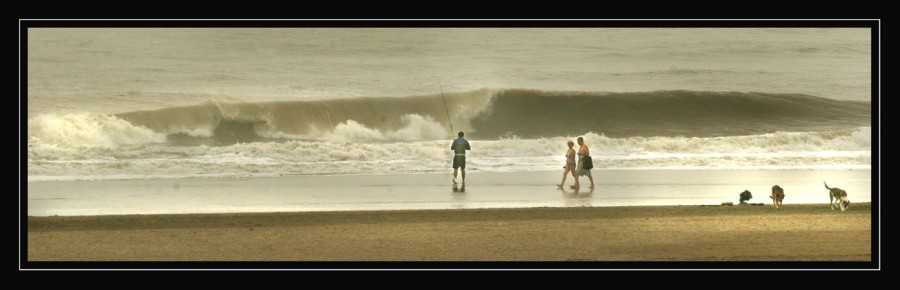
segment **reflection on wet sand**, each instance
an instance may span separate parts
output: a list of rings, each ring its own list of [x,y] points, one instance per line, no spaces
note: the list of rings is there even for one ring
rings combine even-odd
[[[465,190],[465,186],[463,183],[462,185],[454,184],[452,188],[453,193],[452,196],[452,208],[456,209],[460,209],[465,208],[466,200]]]
[[[591,204],[594,188],[585,187],[587,188],[580,188],[560,189],[562,192],[562,196],[564,203],[566,207],[592,207],[592,202]]]

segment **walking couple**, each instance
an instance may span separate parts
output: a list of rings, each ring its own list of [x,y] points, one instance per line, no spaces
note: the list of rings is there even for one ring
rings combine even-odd
[[[572,175],[575,180],[575,185],[571,187],[576,189],[580,188],[578,176],[588,176],[591,183],[590,189],[594,189],[594,182],[590,170],[593,166],[588,145],[584,143],[583,137],[578,137],[577,140],[579,147],[577,154],[578,157],[576,165],[576,152],[573,148],[574,144],[571,140],[567,142],[568,148],[566,155],[566,163],[562,178],[562,182],[557,186],[562,189],[566,182],[567,174],[571,172]],[[585,158],[586,156],[590,165],[585,169]]]

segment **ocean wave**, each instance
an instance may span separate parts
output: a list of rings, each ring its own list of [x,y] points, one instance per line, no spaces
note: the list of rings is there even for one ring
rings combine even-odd
[[[212,100],[203,104],[150,111],[129,112],[112,115],[86,114],[37,116],[29,119],[29,136],[60,146],[75,145],[93,145],[114,146],[118,144],[155,143],[165,140],[181,145],[223,145],[279,139],[356,141],[360,142],[411,141],[435,140],[452,136],[454,131],[464,131],[472,138],[488,140],[516,137],[533,139],[558,136],[572,136],[586,131],[601,132],[608,137],[698,137],[741,136],[783,132],[833,131],[871,125],[870,103],[842,101],[803,95],[696,91],[665,91],[634,93],[576,92],[557,92],[513,89],[485,90],[426,96],[336,99],[332,100],[249,103],[225,103]],[[794,138],[796,135],[782,134],[778,138]]]
[[[559,92],[524,90],[482,90],[446,94],[446,107],[441,95],[389,98],[370,98],[252,103],[223,103],[212,100],[198,105],[108,115],[92,113],[70,114],[44,114],[28,117],[28,180],[81,177],[102,179],[111,176],[262,176],[293,174],[362,174],[443,172],[449,164],[449,143],[457,131],[465,131],[473,146],[470,163],[473,171],[515,171],[554,170],[561,166],[566,141],[582,135],[598,160],[598,168],[793,168],[863,168],[871,165],[870,103],[839,101],[809,96],[748,93],[669,91],[637,93]]]

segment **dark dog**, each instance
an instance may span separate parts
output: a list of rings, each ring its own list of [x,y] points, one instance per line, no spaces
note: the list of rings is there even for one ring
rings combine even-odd
[[[772,188],[772,194],[770,197],[773,201],[773,205],[775,209],[781,208],[782,206],[782,202],[784,198],[785,195],[783,190],[780,186],[776,185],[775,184]]]
[[[739,196],[739,204],[744,205],[748,204],[746,202],[750,200],[752,198],[752,194],[748,190],[744,190]]]
[[[831,209],[834,210],[836,205],[843,211],[849,208],[850,202],[845,191],[839,188],[831,188],[827,186],[827,183],[823,182],[825,186],[829,191],[829,196]]]

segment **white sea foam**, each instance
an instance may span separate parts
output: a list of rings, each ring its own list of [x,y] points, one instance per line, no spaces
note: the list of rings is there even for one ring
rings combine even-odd
[[[405,114],[400,117],[402,127],[396,130],[381,130],[370,128],[365,125],[354,120],[349,120],[340,123],[330,130],[322,130],[317,127],[310,126],[309,134],[301,135],[289,134],[281,132],[271,132],[268,130],[262,130],[257,133],[264,138],[283,139],[313,140],[324,141],[348,142],[395,141],[410,141],[437,140],[447,138],[450,133],[438,122],[429,116],[423,116],[416,114]]]
[[[114,116],[89,113],[79,114],[41,114],[28,119],[28,126],[29,142],[36,144],[50,144],[57,146],[116,147],[122,145],[128,145],[165,142],[165,135],[153,131],[144,127],[135,126]]]
[[[397,131],[381,132],[351,121],[325,135],[327,139],[240,143],[226,146],[175,146],[158,143],[106,146],[59,146],[36,138],[29,141],[28,175],[30,181],[65,179],[166,178],[179,177],[216,177],[353,174],[407,174],[445,172],[450,164],[449,139],[418,141],[384,141],[399,136],[412,139],[436,137],[421,135],[437,126],[427,118],[407,116],[408,125]],[[747,136],[703,138],[669,137],[653,137],[611,138],[602,134],[588,133],[583,135],[591,150],[597,169],[637,169],[656,168],[689,169],[867,169],[871,166],[870,127],[830,132],[784,132]],[[565,142],[578,136],[532,139],[470,140],[473,149],[469,153],[469,171],[503,172],[560,170],[564,162]]]

